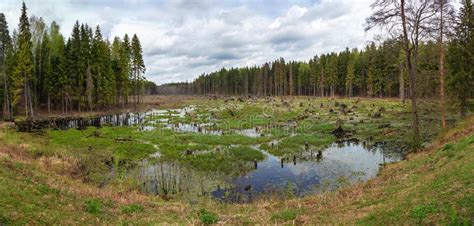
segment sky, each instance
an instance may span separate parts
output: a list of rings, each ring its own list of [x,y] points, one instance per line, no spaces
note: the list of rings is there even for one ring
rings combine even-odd
[[[371,12],[370,5],[375,0],[215,0],[62,0],[25,0],[28,10],[28,16],[43,17],[48,25],[54,20],[61,26],[61,32],[65,37],[69,37],[76,19],[93,27],[100,25],[103,36],[111,40],[116,36],[123,37],[126,32],[130,35],[137,34],[142,44],[146,69],[145,77],[158,84],[177,82],[191,81],[203,73],[208,73],[225,68],[259,65],[282,57],[289,61],[297,60],[306,61],[318,54],[344,50],[346,48],[362,47],[374,37],[363,30],[365,19]],[[0,11],[5,14],[10,30],[17,28],[20,14],[21,0],[0,0]]]

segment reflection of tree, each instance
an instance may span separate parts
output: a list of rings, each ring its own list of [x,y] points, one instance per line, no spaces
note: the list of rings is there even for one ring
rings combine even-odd
[[[150,192],[167,197],[171,195],[181,195],[196,191],[196,186],[200,181],[204,181],[200,175],[176,163],[172,163],[161,161],[156,163],[150,164],[146,162],[143,165],[141,171],[140,178],[143,182],[143,189],[148,192]],[[200,188],[201,192],[205,192],[204,185],[201,184]]]

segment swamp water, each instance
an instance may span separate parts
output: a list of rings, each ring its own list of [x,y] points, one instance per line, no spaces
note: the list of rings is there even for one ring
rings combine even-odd
[[[200,172],[176,161],[162,158],[159,152],[151,155],[149,159],[142,160],[128,175],[137,178],[143,191],[166,196],[183,195],[211,196],[217,199],[228,202],[248,202],[258,198],[269,196],[301,196],[327,190],[332,190],[342,186],[375,177],[383,164],[402,160],[403,154],[398,150],[388,149],[384,145],[368,144],[353,140],[336,142],[323,149],[317,150],[307,150],[291,157],[279,157],[271,154],[260,148],[260,144],[250,146],[266,156],[262,161],[251,161],[244,163],[235,163],[235,173],[209,172]],[[139,131],[151,131],[157,129],[167,129],[180,133],[196,133],[220,136],[226,134],[232,133],[254,138],[266,135],[262,133],[260,128],[221,130],[211,129],[216,122],[209,115],[206,123],[171,123],[172,119],[182,119],[192,114],[195,110],[194,105],[180,109],[162,110],[155,110],[139,113],[124,113],[85,119],[57,119],[30,125],[26,124],[22,128],[33,128],[38,125],[54,129],[82,129],[88,126],[137,126]],[[277,146],[280,140],[274,139],[267,144]]]
[[[365,181],[376,176],[382,164],[401,160],[403,156],[398,152],[391,152],[384,150],[383,146],[373,146],[369,148],[362,143],[349,141],[345,142],[334,143],[322,151],[308,152],[286,159],[275,156],[255,146],[253,147],[265,154],[265,160],[249,163],[253,169],[241,175],[228,176],[217,173],[199,174],[177,163],[163,162],[142,162],[140,178],[143,183],[143,189],[148,192],[167,195],[174,194],[193,193],[201,195],[209,195],[220,200],[228,202],[248,202],[255,199],[269,196],[286,197],[306,195],[328,190],[333,190],[339,187],[360,181]]]

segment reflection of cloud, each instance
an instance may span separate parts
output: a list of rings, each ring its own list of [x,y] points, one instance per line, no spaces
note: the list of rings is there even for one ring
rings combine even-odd
[[[157,83],[191,80],[204,72],[210,72],[225,67],[252,66],[283,57],[289,60],[306,60],[320,53],[342,50],[346,47],[361,47],[366,39],[362,26],[370,10],[369,6],[373,0],[351,1],[347,0],[289,1],[278,0],[272,1],[218,1],[210,0],[198,1],[190,0],[168,1],[136,0],[123,0],[112,3],[106,0],[92,1],[67,0],[59,2],[55,1],[50,2],[26,0],[30,15],[43,16],[48,24],[54,20],[60,23],[64,35],[69,36],[76,19],[93,27],[100,23],[104,37],[112,38],[118,36],[138,34],[142,42],[147,69],[146,76]],[[15,0],[0,0],[11,30],[17,26],[20,12],[20,3]]]

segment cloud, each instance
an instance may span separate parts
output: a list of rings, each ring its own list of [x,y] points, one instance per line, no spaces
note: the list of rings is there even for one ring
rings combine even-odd
[[[98,24],[102,27],[103,36],[111,39],[116,36],[123,37],[125,33],[132,35],[136,33],[140,38],[144,52],[144,58],[147,69],[145,76],[159,84],[170,82],[191,80],[201,74],[218,70],[223,67],[233,67],[258,65],[283,57],[287,60],[308,60],[316,54],[342,50],[348,47],[362,47],[372,36],[363,32],[363,25],[366,16],[370,15],[370,5],[373,0],[292,0],[242,0],[228,1],[206,0],[201,1],[189,0],[164,1],[142,0],[124,0],[111,2],[107,0],[77,0],[49,1],[26,0],[29,15],[42,16],[48,24],[54,19],[61,25],[62,33],[66,36],[70,35],[75,19],[94,27]],[[0,7],[5,13],[11,30],[17,27],[21,3],[15,0],[0,0]]]

